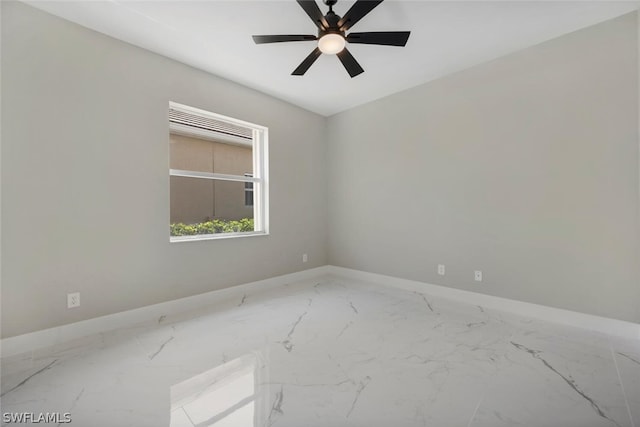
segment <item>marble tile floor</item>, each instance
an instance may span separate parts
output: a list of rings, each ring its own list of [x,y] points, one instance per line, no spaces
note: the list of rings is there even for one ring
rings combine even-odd
[[[640,427],[640,342],[630,341],[398,289],[332,277],[287,285],[192,312],[163,316],[145,324],[88,337],[42,350],[1,359],[1,400],[4,426],[26,424],[7,423],[6,413],[59,413],[60,421],[67,412],[72,423],[32,424],[89,427],[153,426],[190,427],[198,426],[233,427],[283,426],[302,427],[380,426],[489,427],[507,426],[592,427],[601,426]]]

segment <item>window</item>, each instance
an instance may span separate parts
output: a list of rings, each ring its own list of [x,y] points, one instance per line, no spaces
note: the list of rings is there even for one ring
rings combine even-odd
[[[253,183],[251,182],[247,182],[246,181],[244,190],[245,192],[245,206],[253,206]],[[246,173],[244,175],[248,177],[252,177],[254,175]]]
[[[268,128],[191,107],[171,102],[169,106],[169,132],[170,218],[170,241],[187,241],[239,236],[268,234]]]

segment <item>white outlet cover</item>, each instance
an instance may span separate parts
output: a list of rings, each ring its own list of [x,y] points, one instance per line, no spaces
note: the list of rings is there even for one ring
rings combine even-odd
[[[439,264],[438,267],[438,274],[444,276],[446,271],[445,266],[446,265]]]
[[[308,260],[308,256],[306,253],[302,255],[302,259],[303,263],[306,263]]]
[[[80,294],[81,293],[77,292],[75,293],[71,293],[67,294],[67,306],[68,308],[72,308],[79,307],[80,305]]]
[[[482,271],[476,270],[474,275],[475,281],[481,282],[482,280]]]

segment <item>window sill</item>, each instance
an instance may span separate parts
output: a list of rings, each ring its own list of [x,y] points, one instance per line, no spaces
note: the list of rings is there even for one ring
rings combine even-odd
[[[192,242],[197,241],[226,239],[247,237],[258,236],[266,236],[270,234],[267,232],[242,232],[238,233],[221,233],[201,235],[177,236],[170,236],[170,243]]]

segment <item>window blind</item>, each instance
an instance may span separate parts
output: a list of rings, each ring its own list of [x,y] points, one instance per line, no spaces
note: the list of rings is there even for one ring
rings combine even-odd
[[[250,140],[252,140],[252,129],[250,129],[214,119],[193,114],[172,108],[169,108],[169,121],[173,123],[180,124],[206,130],[234,136]]]

